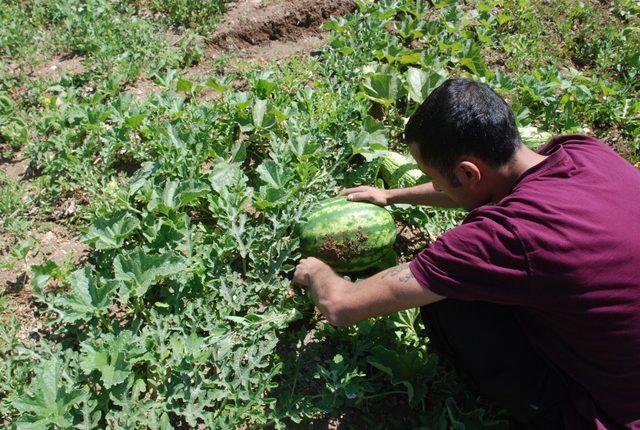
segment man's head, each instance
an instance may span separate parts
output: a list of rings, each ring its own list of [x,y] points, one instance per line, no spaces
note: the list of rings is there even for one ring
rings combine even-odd
[[[434,181],[434,185],[466,208],[473,208],[488,202],[489,192],[487,181],[482,181],[492,170],[498,170],[509,162],[520,147],[521,143],[513,112],[504,100],[486,85],[464,79],[450,79],[434,90],[413,115],[408,122],[405,129],[405,138],[414,157],[420,166]]]

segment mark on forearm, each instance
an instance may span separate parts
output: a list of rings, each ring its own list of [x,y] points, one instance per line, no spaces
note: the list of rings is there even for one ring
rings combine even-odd
[[[399,276],[399,278],[400,282],[405,283],[411,280],[412,279],[414,279],[414,276],[410,270],[408,272]]]
[[[402,273],[409,269],[409,263],[405,263],[389,269],[381,274],[380,279],[384,279],[390,277],[394,277],[398,275],[401,282],[406,282],[412,278],[414,278],[410,271],[407,273]]]

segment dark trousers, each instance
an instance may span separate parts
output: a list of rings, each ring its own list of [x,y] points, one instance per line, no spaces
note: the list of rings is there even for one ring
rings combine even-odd
[[[530,345],[515,318],[511,308],[490,303],[447,299],[421,308],[421,313],[433,350],[479,393],[507,410],[516,422],[515,428],[528,429],[564,429],[563,411],[568,401],[565,376],[551,365]]]

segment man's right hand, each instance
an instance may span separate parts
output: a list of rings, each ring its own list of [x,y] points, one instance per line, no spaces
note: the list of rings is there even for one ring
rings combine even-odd
[[[390,205],[388,190],[383,189],[370,186],[357,186],[359,187],[349,188],[341,191],[338,195],[347,196],[347,199],[351,201],[367,201],[382,206]]]

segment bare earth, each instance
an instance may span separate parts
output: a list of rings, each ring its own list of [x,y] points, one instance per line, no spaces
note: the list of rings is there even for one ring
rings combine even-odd
[[[331,17],[348,13],[355,9],[355,2],[351,0],[314,0],[276,1],[265,2],[257,0],[240,0],[231,8],[210,38],[210,46],[215,49],[244,48],[260,45],[265,45],[272,41],[279,41],[300,42],[303,38],[321,34],[320,25]],[[296,49],[293,43],[290,48]]]
[[[5,161],[0,163],[0,170],[4,170],[8,177],[16,181],[21,181],[26,179],[27,173],[28,168],[30,163],[30,159],[23,157],[19,152],[14,159]]]
[[[260,64],[290,57],[294,55],[305,56],[317,51],[327,43],[328,33],[320,28],[323,23],[332,17],[343,15],[354,10],[356,5],[354,0],[295,0],[291,1],[277,0],[238,0],[230,5],[228,10],[214,32],[208,37],[204,61],[185,72],[183,76],[197,81],[207,77],[211,72],[208,62],[224,53],[232,53],[235,58]],[[129,88],[138,98],[144,98],[152,94],[160,92],[164,90],[146,77],[139,80]],[[216,97],[212,89],[205,89],[199,97],[205,99]]]
[[[72,233],[65,227],[58,225],[53,225],[48,231],[30,233],[37,243],[29,254],[26,262],[15,262],[13,268],[6,270],[0,270],[0,295],[7,296],[11,305],[10,312],[0,314],[0,319],[5,320],[13,316],[20,320],[20,330],[17,337],[24,342],[31,336],[35,335],[44,327],[32,297],[30,266],[43,263],[48,260],[61,264],[70,259],[75,266],[86,259],[90,251],[90,247],[80,242],[78,236]],[[1,259],[5,259],[8,252],[2,253]]]

